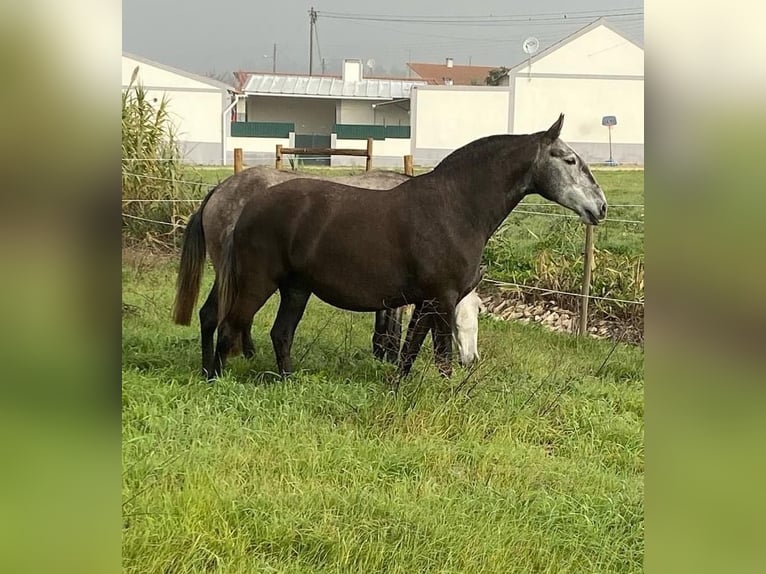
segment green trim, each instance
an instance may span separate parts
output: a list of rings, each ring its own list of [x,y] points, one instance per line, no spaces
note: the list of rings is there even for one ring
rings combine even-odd
[[[411,127],[407,125],[403,126],[395,125],[386,126],[386,138],[400,138],[407,139],[411,137]]]
[[[294,123],[280,122],[231,122],[231,137],[258,137],[281,138],[289,138],[289,133],[295,131]]]
[[[389,126],[362,124],[335,124],[332,128],[338,139],[356,139],[365,140],[371,137],[375,140],[383,140],[387,138],[409,138],[411,131],[410,126],[403,126],[393,125]]]

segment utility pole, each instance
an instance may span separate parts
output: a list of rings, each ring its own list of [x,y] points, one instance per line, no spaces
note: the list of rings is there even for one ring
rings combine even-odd
[[[272,72],[276,74],[277,56],[277,45],[275,42],[273,45],[273,58],[272,56],[273,61]]]
[[[313,76],[313,49],[314,29],[316,22],[317,18],[317,14],[312,5],[309,11],[310,21],[310,42],[309,65],[309,76]]]
[[[322,75],[326,74],[325,73],[326,65],[325,59],[326,58],[322,57],[321,62]]]

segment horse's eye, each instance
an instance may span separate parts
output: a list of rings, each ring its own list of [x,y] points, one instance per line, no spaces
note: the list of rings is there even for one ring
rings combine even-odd
[[[575,165],[576,163],[576,159],[573,157],[568,157],[564,159],[565,162],[570,165]]]

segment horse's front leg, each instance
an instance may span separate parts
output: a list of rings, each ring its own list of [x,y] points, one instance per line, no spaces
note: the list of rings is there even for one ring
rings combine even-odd
[[[388,310],[378,310],[375,314],[374,330],[372,340],[372,346],[373,356],[377,359],[381,361],[385,360],[386,356],[386,344],[387,334],[388,314]]]
[[[270,333],[277,362],[280,373],[283,377],[289,376],[293,370],[290,353],[296,328],[302,317],[312,292],[297,286],[285,284],[280,287],[280,304],[274,324]]]

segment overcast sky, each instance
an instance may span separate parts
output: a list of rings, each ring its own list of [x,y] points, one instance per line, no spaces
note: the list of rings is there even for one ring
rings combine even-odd
[[[538,37],[542,49],[604,15],[630,38],[643,44],[643,0],[543,0],[512,2],[505,0],[474,0],[470,2],[450,0],[389,0],[385,2],[363,2],[347,0],[332,0],[267,2],[262,0],[230,0],[224,3],[210,0],[123,0],[123,50],[195,73],[246,71],[271,71],[273,44],[277,42],[277,72],[308,73],[309,47],[309,9],[312,5],[318,14],[314,62],[314,73],[321,71],[321,57],[325,59],[327,73],[338,72],[343,57],[374,61],[373,73],[406,75],[406,61],[438,63],[451,56],[457,64],[511,66],[523,59],[522,41],[529,36]],[[332,14],[401,19],[415,18],[444,20],[449,17],[461,21],[452,23],[413,23],[404,21],[354,20],[331,18]],[[472,24],[461,19],[485,17],[482,22]],[[497,21],[502,16],[517,17],[511,22]]]

